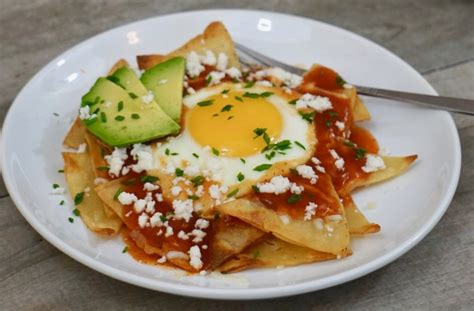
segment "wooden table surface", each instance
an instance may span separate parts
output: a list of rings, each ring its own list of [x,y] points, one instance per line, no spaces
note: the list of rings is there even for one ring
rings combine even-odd
[[[54,248],[30,227],[16,209],[4,187],[0,181],[0,310],[86,309],[113,309],[236,310],[252,309],[269,310],[349,309],[358,310],[398,309],[474,309],[474,117],[454,115],[461,138],[463,166],[458,189],[450,208],[436,227],[419,245],[395,262],[366,276],[348,283],[321,291],[288,298],[246,302],[231,302],[190,299],[139,288],[113,279],[85,267]],[[474,1],[423,0],[419,1],[405,0],[372,1],[314,0],[220,1],[195,0],[191,1],[110,1],[0,0],[0,118],[3,124],[3,118],[16,95],[27,81],[44,65],[63,51],[97,33],[129,22],[166,13],[209,8],[248,8],[290,13],[305,16],[340,26],[369,38],[395,52],[422,73],[441,95],[456,96],[474,99]]]

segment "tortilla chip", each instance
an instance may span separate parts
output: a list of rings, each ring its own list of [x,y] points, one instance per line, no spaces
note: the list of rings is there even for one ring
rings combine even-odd
[[[374,223],[370,223],[360,210],[357,207],[351,197],[345,197],[344,200],[344,209],[349,228],[350,235],[357,234],[362,234],[375,233],[380,231],[380,225]]]
[[[353,120],[357,122],[358,121],[367,121],[371,119],[371,116],[367,108],[364,103],[361,99],[360,96],[357,95],[354,107],[353,108]]]
[[[212,250],[211,268],[214,270],[223,262],[232,256],[241,252],[250,245],[263,238],[268,234],[234,217],[226,216],[222,216],[214,222],[214,235],[211,241],[210,246]]]
[[[323,228],[319,228],[315,223],[316,220],[311,221],[307,221],[296,219],[290,219],[290,223],[285,223],[275,211],[267,208],[259,201],[245,198],[241,198],[216,207],[221,213],[236,217],[252,225],[265,232],[270,232],[277,237],[290,243],[313,249],[319,251],[326,252],[338,255],[343,253],[348,246],[350,241],[348,227],[345,219],[338,221],[325,221]],[[328,227],[330,227],[331,232],[326,232]]]
[[[108,72],[108,75],[110,75],[114,73],[117,70],[123,67],[129,67],[129,63],[124,59],[120,59],[114,64]]]
[[[95,177],[93,173],[91,162],[89,154],[87,152],[83,153],[63,153],[65,175],[71,195],[73,198],[79,193],[84,192],[87,187],[91,190],[84,193],[83,201],[77,205],[81,218],[89,229],[95,232],[103,234],[111,235],[119,232],[122,222],[116,215],[108,215],[105,211],[103,203],[93,189]]]
[[[240,69],[240,64],[235,49],[234,43],[229,33],[225,27],[221,22],[213,22],[208,25],[202,34],[200,34],[189,41],[181,47],[165,55],[141,55],[137,56],[137,62],[140,69],[145,70],[171,58],[178,56],[186,57],[187,54],[193,51],[199,54],[203,54],[208,50],[212,51],[213,53],[217,55],[222,52],[228,56],[228,67],[235,67]]]
[[[71,126],[63,142],[63,146],[70,148],[79,148],[80,145],[85,143],[85,128],[80,119],[78,117]]]

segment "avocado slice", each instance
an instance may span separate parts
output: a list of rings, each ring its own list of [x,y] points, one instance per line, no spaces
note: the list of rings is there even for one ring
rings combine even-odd
[[[83,95],[81,107],[89,106],[90,114],[96,116],[82,121],[88,129],[88,130],[107,144],[116,147],[122,147],[136,143],[144,142],[171,134],[175,134],[179,132],[180,126],[169,117],[160,107],[156,102],[152,101],[147,104],[142,100],[142,93],[146,95],[147,91],[137,78],[134,72],[129,69],[128,73],[124,71],[126,75],[130,80],[129,84],[125,83],[128,81],[121,76],[118,78],[124,82],[116,81],[120,84],[113,83],[114,78],[99,78],[87,94]],[[119,85],[126,86],[130,85],[135,92],[131,92]]]
[[[141,78],[141,80],[147,89],[152,91],[155,99],[162,109],[175,121],[179,123],[180,121],[183,90],[183,83],[185,68],[185,59],[182,57],[176,57],[160,63],[144,72]]]

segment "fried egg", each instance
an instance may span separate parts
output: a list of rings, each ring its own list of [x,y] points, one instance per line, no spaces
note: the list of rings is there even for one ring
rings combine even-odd
[[[252,185],[277,175],[288,173],[290,169],[309,160],[316,144],[314,125],[302,119],[295,106],[288,103],[295,97],[278,88],[255,85],[247,88],[238,83],[223,83],[218,85],[202,89],[192,95],[186,96],[183,101],[184,105],[182,124],[182,131],[179,136],[171,137],[156,146],[153,151],[155,168],[170,174],[176,174],[191,179],[197,176],[203,176],[209,181],[225,186],[226,191],[237,197],[244,195],[250,191]]]

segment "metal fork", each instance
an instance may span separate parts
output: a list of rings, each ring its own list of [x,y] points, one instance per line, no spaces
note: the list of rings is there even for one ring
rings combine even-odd
[[[374,97],[378,97],[405,102],[421,105],[436,109],[441,109],[449,111],[461,113],[469,115],[474,115],[474,100],[449,97],[436,96],[413,93],[369,87],[354,85],[356,88],[358,93],[361,94]],[[284,70],[298,75],[302,75],[307,71],[281,62],[264,55],[241,44],[235,43],[241,62],[247,66],[251,66],[253,61],[257,64],[267,67],[279,67]]]

